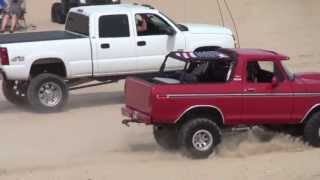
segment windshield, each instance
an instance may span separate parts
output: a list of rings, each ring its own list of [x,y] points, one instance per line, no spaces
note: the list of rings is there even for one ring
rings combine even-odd
[[[68,18],[66,22],[66,25],[65,30],[68,31],[84,35],[89,36],[89,17],[84,15],[72,12],[70,14],[69,12]]]
[[[283,68],[288,76],[289,80],[293,80],[294,78],[294,73],[291,72],[288,68],[285,62],[287,61],[281,61],[281,63],[283,67]]]
[[[159,13],[163,16],[166,17],[167,21],[168,20],[181,31],[188,31],[188,28],[185,26],[184,25],[175,23],[176,22],[164,14],[163,13]]]

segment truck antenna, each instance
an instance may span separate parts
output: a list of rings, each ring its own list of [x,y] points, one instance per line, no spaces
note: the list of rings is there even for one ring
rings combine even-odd
[[[216,0],[217,2],[218,7],[219,11],[220,18],[222,26],[225,27],[225,24],[222,10],[220,2],[220,0]]]
[[[230,16],[233,24],[236,35],[236,38],[238,42],[238,46],[240,49],[241,45],[240,47],[240,42],[238,30],[237,25],[233,16],[230,8],[227,2],[227,0],[223,0],[223,1]]]
[[[187,21],[187,16],[186,18],[187,10],[187,0],[184,0],[184,21]]]

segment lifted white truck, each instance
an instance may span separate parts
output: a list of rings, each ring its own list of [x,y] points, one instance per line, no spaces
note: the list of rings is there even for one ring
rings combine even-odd
[[[113,82],[124,78],[129,75],[145,75],[158,72],[160,66],[166,54],[171,51],[201,51],[221,47],[230,48],[235,46],[234,36],[230,30],[223,27],[207,25],[191,24],[177,24],[152,7],[134,4],[78,7],[70,10],[66,23],[65,31],[34,32],[0,36],[0,53],[1,63],[0,68],[3,75],[3,92],[8,101],[17,105],[28,104],[36,111],[45,112],[61,111],[68,99],[69,90],[88,86],[78,86],[82,83],[96,80],[104,83]],[[142,17],[146,28],[141,32]],[[173,64],[171,68],[175,69],[179,65]]]

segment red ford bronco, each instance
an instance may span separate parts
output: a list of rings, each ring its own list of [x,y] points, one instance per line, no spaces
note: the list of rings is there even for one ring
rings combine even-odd
[[[160,146],[169,149],[181,148],[184,154],[192,158],[207,158],[221,141],[221,132],[228,128],[259,125],[272,129],[285,129],[297,135],[301,135],[308,144],[320,148],[320,74],[313,73],[293,74],[288,71],[282,62],[289,57],[271,51],[254,49],[222,49],[213,51],[189,53],[185,52],[172,52],[167,56],[160,69],[164,76],[143,79],[133,78],[127,78],[125,85],[125,105],[122,109],[123,115],[129,118],[122,122],[126,124],[133,122],[153,125],[155,139]],[[166,65],[170,63],[176,64],[176,69],[166,69]]]

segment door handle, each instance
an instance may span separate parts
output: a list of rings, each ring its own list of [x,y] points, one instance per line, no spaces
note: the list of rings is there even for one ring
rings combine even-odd
[[[138,41],[137,44],[139,46],[145,46],[146,45],[146,41]]]
[[[244,90],[247,92],[255,92],[257,90],[254,88],[248,88]]]
[[[101,44],[101,48],[103,49],[107,49],[110,48],[110,44],[106,43],[105,44]]]

